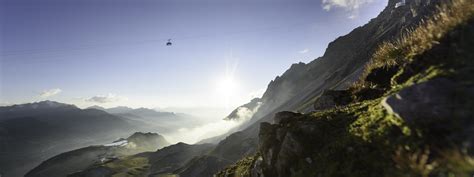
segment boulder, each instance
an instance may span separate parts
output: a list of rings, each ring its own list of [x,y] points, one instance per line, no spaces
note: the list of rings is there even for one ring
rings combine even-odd
[[[316,100],[314,104],[314,109],[318,111],[319,110],[323,110],[333,108],[337,106],[343,106],[349,104],[352,100],[350,92],[346,90],[325,90]]]
[[[274,122],[272,123],[276,124],[285,123],[289,121],[290,119],[301,116],[302,115],[301,113],[297,113],[288,111],[284,111],[276,113],[274,117]]]

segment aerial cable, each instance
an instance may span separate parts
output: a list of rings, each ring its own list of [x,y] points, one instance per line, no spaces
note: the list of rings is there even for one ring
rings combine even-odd
[[[294,28],[299,26],[308,25],[308,23],[298,23],[298,24],[270,27],[260,29],[248,30],[243,30],[231,33],[223,34],[217,34],[213,33],[197,35],[177,37],[171,39],[169,38],[152,39],[148,40],[134,41],[129,42],[120,44],[114,43],[92,44],[68,48],[61,48],[39,49],[24,50],[8,51],[4,51],[0,56],[7,56],[28,55],[33,54],[54,53],[68,51],[80,50],[95,49],[98,47],[108,47],[136,45],[150,43],[154,43],[161,42],[165,41],[166,46],[170,46],[174,43],[171,42],[172,40],[177,41],[181,41],[201,38],[221,36],[231,36],[243,34],[248,33],[260,32],[272,30],[281,29],[288,28],[286,29]]]

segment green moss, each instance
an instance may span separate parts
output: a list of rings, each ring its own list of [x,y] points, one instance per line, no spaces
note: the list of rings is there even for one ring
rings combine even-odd
[[[390,132],[388,129],[394,128],[403,129],[407,129],[407,127],[403,127],[403,122],[401,119],[387,113],[385,109],[380,105],[381,99],[374,99],[376,100],[367,101],[361,106],[365,107],[366,111],[357,112],[358,119],[350,125],[349,129],[350,133],[363,139],[370,142],[372,140],[376,138],[380,138],[386,136],[386,134]]]
[[[238,161],[234,164],[226,168],[220,172],[215,175],[218,177],[250,177],[252,168],[253,168],[256,158],[257,160],[258,155],[254,155],[256,156],[252,156],[246,157]]]

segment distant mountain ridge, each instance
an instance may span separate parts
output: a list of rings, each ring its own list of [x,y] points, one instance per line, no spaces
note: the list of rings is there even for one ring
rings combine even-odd
[[[7,176],[18,176],[22,175],[45,159],[62,152],[85,146],[107,142],[126,136],[140,129],[136,124],[133,124],[125,118],[107,113],[107,112],[95,109],[81,109],[75,106],[52,101],[43,101],[39,102],[0,107],[0,174]]]
[[[117,116],[123,117],[129,120],[131,124],[135,124],[143,128],[141,131],[149,131],[163,133],[168,133],[176,130],[180,128],[190,128],[199,125],[199,122],[196,117],[187,114],[181,113],[167,112],[163,112],[152,109],[140,107],[142,108],[136,108],[136,109],[124,106],[121,106],[109,108],[105,108],[95,105],[85,109],[95,109],[104,111]]]
[[[131,113],[150,114],[156,114],[171,115],[176,114],[172,112],[168,112],[156,111],[157,110],[142,107],[138,108],[132,108],[125,106],[120,106],[108,108],[106,108],[96,105],[88,107],[85,109],[96,109],[105,111],[109,113],[115,114],[126,113]]]

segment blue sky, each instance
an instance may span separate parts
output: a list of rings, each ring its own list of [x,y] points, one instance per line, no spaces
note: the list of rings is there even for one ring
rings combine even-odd
[[[74,104],[83,107],[97,104],[107,107],[122,105],[134,107],[146,107],[180,111],[204,109],[220,117],[231,109],[250,100],[252,96],[259,95],[265,90],[269,81],[281,74],[294,62],[309,62],[322,55],[329,42],[342,35],[346,34],[356,27],[364,24],[377,15],[388,2],[384,0],[203,0],[1,0],[0,19],[1,31],[0,42],[0,103],[5,104],[23,103],[47,99]],[[173,46],[165,46],[166,40],[172,38]]]

